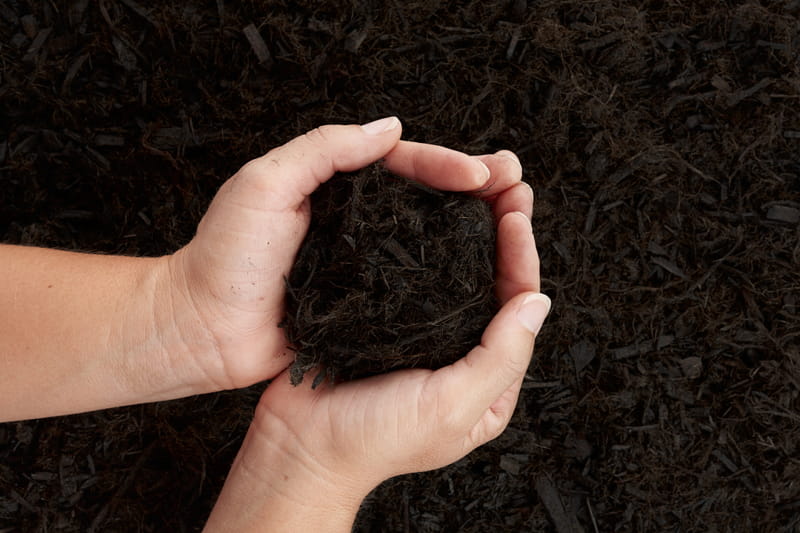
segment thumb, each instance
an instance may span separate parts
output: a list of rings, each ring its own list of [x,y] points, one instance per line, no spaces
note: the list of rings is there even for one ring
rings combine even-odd
[[[328,180],[337,171],[347,172],[362,168],[380,159],[393,149],[400,139],[402,128],[398,117],[388,117],[363,125],[324,125],[296,138],[284,145],[270,151],[263,156],[248,163],[240,173],[255,181],[261,191],[269,193],[260,196],[273,207],[283,209],[300,207],[308,196],[322,183]]]
[[[481,344],[473,349],[463,358],[453,365],[449,381],[445,386],[445,393],[457,398],[461,398],[461,417],[469,425],[480,419],[489,407],[507,390],[525,375],[532,355],[534,341],[550,309],[551,301],[545,294],[528,292],[516,296],[504,305],[486,328],[481,340]]]

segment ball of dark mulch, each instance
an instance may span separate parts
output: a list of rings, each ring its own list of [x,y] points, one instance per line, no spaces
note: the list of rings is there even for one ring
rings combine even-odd
[[[300,384],[305,373],[318,366],[322,369],[315,377],[314,386],[327,377],[334,381],[360,378],[400,368],[422,367],[435,369],[454,362],[479,343],[481,335],[497,308],[494,293],[495,227],[490,209],[486,203],[467,194],[439,192],[394,176],[376,166],[351,174],[337,174],[312,195],[312,222],[287,283],[285,329],[297,356],[291,370],[292,384]]]

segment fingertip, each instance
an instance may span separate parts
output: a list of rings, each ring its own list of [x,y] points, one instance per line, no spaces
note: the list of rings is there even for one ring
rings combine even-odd
[[[519,323],[528,331],[534,335],[538,335],[541,328],[551,309],[552,303],[548,296],[539,292],[526,294],[517,311],[516,316]]]
[[[401,123],[398,117],[394,116],[390,116],[381,119],[375,120],[360,126],[363,132],[369,135],[378,135],[386,133],[401,127]]]
[[[529,183],[523,181],[521,183],[526,191],[530,199],[530,204],[532,210],[535,202],[535,195],[534,191],[532,187]]]
[[[497,152],[496,151],[495,155],[509,159],[516,163],[522,171],[522,165],[517,155],[513,151],[507,150],[501,150]]]
[[[514,211],[508,214],[514,216],[518,218],[524,219],[525,225],[530,226],[531,225],[531,221],[528,215],[525,213],[521,211]]]
[[[522,167],[512,152],[506,151],[501,151],[494,154],[484,155],[472,156],[475,160],[480,161],[483,165],[489,169],[489,178],[484,181],[482,185],[476,188],[473,192],[483,197],[491,198],[497,195],[502,195],[520,183],[522,176]]]
[[[504,234],[508,231],[510,233],[515,234],[518,232],[523,232],[527,233],[529,230],[532,234],[532,228],[531,221],[528,215],[524,212],[517,210],[504,214],[501,218],[498,224],[498,231]]]
[[[476,179],[479,183],[479,186],[485,186],[489,181],[491,177],[491,172],[488,166],[484,162],[479,159],[473,159],[478,162],[480,166],[480,174],[476,175]]]
[[[492,174],[486,165],[472,157],[461,152],[440,146],[401,140],[383,157],[384,166],[391,172],[402,177],[414,180],[436,189],[450,191],[471,191],[485,187]]]
[[[539,272],[539,258],[531,223],[526,215],[518,211],[513,211],[503,216],[498,225],[497,236],[496,281],[496,295],[501,302],[506,302],[524,292],[538,292],[540,287]]]

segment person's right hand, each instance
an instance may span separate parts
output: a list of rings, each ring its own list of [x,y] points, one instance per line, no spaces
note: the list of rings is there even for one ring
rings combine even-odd
[[[297,389],[290,385],[288,371],[279,376],[264,392],[252,424],[209,525],[219,524],[222,516],[246,518],[233,510],[246,499],[247,511],[276,531],[302,530],[336,522],[345,531],[362,498],[383,480],[400,474],[429,470],[450,464],[501,433],[511,418],[532,353],[535,337],[549,310],[550,300],[540,293],[539,263],[530,221],[532,202],[530,188],[521,182],[521,169],[513,154],[505,152],[480,158],[492,172],[492,186],[488,191],[498,223],[496,290],[502,307],[483,334],[481,343],[458,362],[435,371],[421,369],[403,370],[362,380],[332,385],[326,382],[313,390],[307,378]],[[457,189],[460,178],[452,173],[434,176],[402,154],[413,146],[400,144],[386,158],[386,164],[396,172],[424,182]],[[436,148],[415,147],[419,156]]]

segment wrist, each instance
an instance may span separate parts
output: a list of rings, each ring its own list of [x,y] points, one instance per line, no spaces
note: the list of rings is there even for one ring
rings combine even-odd
[[[206,527],[206,532],[229,531],[257,531],[286,532],[302,531],[331,532],[350,532],[361,503],[374,486],[368,483],[358,483],[337,474],[314,458],[291,438],[285,428],[275,428],[268,440],[254,424],[246,436]]]
[[[121,367],[115,373],[125,381],[124,386],[137,403],[168,400],[219,390],[211,378],[202,362],[213,360],[215,350],[213,341],[204,333],[199,320],[191,305],[175,282],[173,255],[156,258],[138,259],[139,267],[133,277],[133,284],[128,301],[122,304],[121,317],[113,322],[118,324],[110,334],[111,343],[120,353],[118,360]]]
[[[174,254],[159,258],[152,275],[151,285],[154,296],[152,302],[154,329],[162,355],[165,367],[172,373],[176,385],[185,391],[179,397],[219,391],[233,387],[224,378],[222,359],[218,344],[192,298],[192,293],[182,267],[182,249]]]

